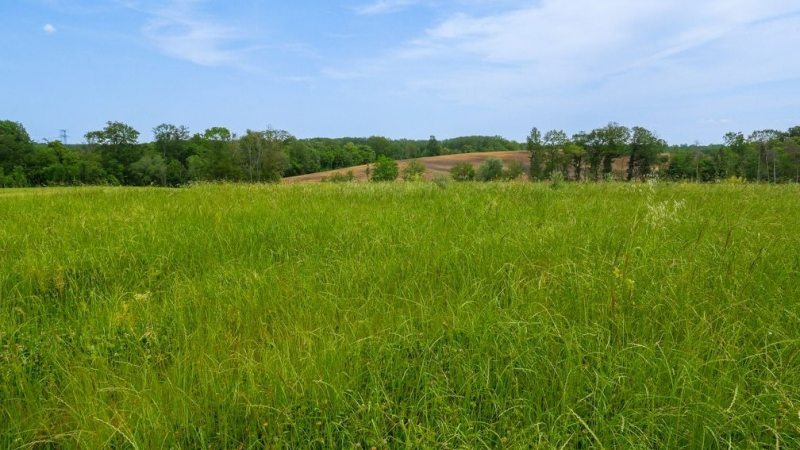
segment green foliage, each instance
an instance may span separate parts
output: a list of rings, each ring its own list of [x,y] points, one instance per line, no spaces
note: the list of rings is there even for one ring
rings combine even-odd
[[[427,170],[424,164],[417,160],[413,160],[408,162],[406,166],[403,170],[402,175],[403,180],[408,181],[418,181],[422,180],[423,176]]]
[[[285,146],[294,139],[287,131],[270,129],[263,131],[255,131],[249,130],[239,141],[239,147],[245,159],[245,174],[250,182],[279,182],[288,164],[288,159],[284,150]]]
[[[441,145],[438,141],[435,136],[431,136],[425,148],[425,156],[438,156],[442,154],[442,150]]]
[[[139,143],[139,131],[122,122],[107,122],[103,129],[86,133],[86,144],[64,145],[58,142],[33,143],[21,123],[0,120],[0,168],[3,174],[0,185],[52,186],[59,185],[104,184],[177,186],[196,181],[275,182],[282,178],[373,163],[380,156],[404,161],[426,155],[521,149],[520,144],[495,136],[468,136],[439,141],[433,136],[428,140],[393,140],[380,136],[358,137],[297,139],[282,130],[250,131],[240,138],[225,127],[213,127],[194,135],[184,126],[161,124],[153,129],[153,142]],[[533,127],[524,147],[529,152],[531,180],[543,180],[554,171],[562,172],[566,180],[647,179],[653,171],[670,179],[715,182],[735,176],[746,180],[776,183],[800,182],[800,126],[784,131],[759,129],[747,136],[740,132],[726,133],[723,144],[667,146],[654,132],[640,127],[629,128],[612,123],[592,131],[575,133],[571,138],[561,129],[543,133]],[[455,179],[472,179],[467,168],[459,167]],[[509,178],[519,168],[509,166],[504,176]]]
[[[476,174],[476,180],[486,182],[502,179],[504,175],[503,162],[496,158],[488,158],[480,165]]]
[[[562,188],[564,184],[565,178],[562,171],[553,171],[550,176],[550,187],[555,190]]]
[[[12,170],[10,174],[6,175],[5,176],[2,167],[0,167],[0,187],[18,188],[23,187],[29,186],[28,180],[25,174],[23,169],[19,166],[15,166]]]
[[[652,166],[656,161],[659,155],[666,147],[666,142],[660,139],[652,132],[642,127],[634,127],[632,131],[631,139],[629,147],[629,160],[627,178],[629,182],[635,178],[643,178],[650,174]]]
[[[544,149],[541,133],[538,128],[534,127],[527,138],[526,149],[529,154],[530,162],[529,175],[532,180],[537,181],[542,179],[543,173]]]
[[[503,174],[503,178],[510,180],[514,180],[518,179],[524,175],[525,171],[524,167],[519,161],[512,160],[507,163],[507,167]]]
[[[798,185],[564,184],[558,192],[538,184],[509,183],[471,184],[395,183],[324,186],[201,184],[178,190],[114,188],[52,188],[0,191],[0,448],[601,448],[617,449],[728,448],[800,448],[800,341],[798,337],[800,236],[791,225],[800,222]]]
[[[473,181],[476,176],[476,172],[472,164],[467,162],[459,162],[453,166],[450,170],[451,177],[456,181],[462,182],[467,181]]]
[[[399,176],[399,170],[397,162],[390,158],[381,155],[376,161],[370,175],[370,180],[374,182],[381,182],[394,181]]]
[[[432,181],[435,185],[441,189],[445,189],[449,186],[450,180],[451,179],[446,176],[441,174],[438,174],[433,177]]]
[[[7,173],[13,172],[14,168],[25,164],[26,157],[32,148],[30,137],[22,124],[7,120],[2,120],[0,123],[0,167]]]
[[[519,143],[506,139],[500,136],[466,136],[449,139],[442,141],[442,145],[447,151],[447,153],[463,153],[482,152],[505,151],[514,151],[523,149]]]

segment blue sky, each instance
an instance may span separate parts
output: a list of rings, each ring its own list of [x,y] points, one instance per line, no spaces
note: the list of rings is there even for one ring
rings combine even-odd
[[[396,138],[450,137],[469,134],[495,134],[522,141],[531,127],[563,129],[570,133],[595,128],[611,121],[652,128],[671,143],[719,142],[726,131],[789,127],[800,124],[800,4],[795,0],[330,0],[257,1],[253,0],[6,0],[0,6],[0,118],[21,121],[35,140],[55,139],[64,127],[76,143],[87,131],[101,128],[108,119],[126,122],[141,131],[143,140],[151,139],[151,128],[163,122],[189,126],[195,132],[219,124],[237,132],[274,126],[302,137],[383,135]]]

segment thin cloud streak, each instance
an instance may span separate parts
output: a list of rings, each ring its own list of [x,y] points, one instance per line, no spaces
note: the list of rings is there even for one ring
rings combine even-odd
[[[377,0],[372,3],[356,8],[356,12],[361,15],[371,15],[384,14],[399,11],[408,7],[419,3],[419,0]]]
[[[177,0],[167,6],[144,9],[150,17],[142,28],[143,36],[165,55],[203,66],[242,66],[248,53],[258,48],[244,44],[246,36],[233,27],[224,25],[203,16],[197,12],[198,0]]]
[[[410,74],[409,66],[415,66],[414,76],[409,76],[406,82],[419,86],[476,84],[475,88],[486,88],[480,76],[485,73],[487,78],[514,84],[514,78],[540,88],[578,87],[596,85],[623,74],[664,68],[666,63],[699,49],[737,36],[751,29],[765,26],[765,19],[779,20],[795,12],[796,7],[791,1],[775,0],[768,1],[736,0],[733,7],[730,1],[713,0],[692,8],[688,0],[672,2],[617,0],[602,3],[591,0],[560,1],[545,0],[539,5],[513,9],[503,13],[483,16],[456,14],[427,30],[424,35],[380,58],[359,64],[367,72],[384,70],[395,73]],[[344,71],[328,68],[325,73],[341,79]],[[505,83],[501,90],[510,91],[516,89]],[[733,55],[719,55],[720,60]]]

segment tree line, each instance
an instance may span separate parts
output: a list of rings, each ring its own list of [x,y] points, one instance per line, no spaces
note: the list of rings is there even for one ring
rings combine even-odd
[[[543,133],[534,127],[523,144],[497,136],[469,136],[439,141],[433,135],[427,140],[394,140],[378,136],[366,138],[324,138],[298,139],[286,131],[269,128],[259,131],[249,130],[240,136],[223,127],[210,128],[201,133],[193,133],[185,126],[162,124],[154,128],[152,141],[140,142],[141,132],[122,122],[107,122],[102,129],[88,132],[82,145],[66,145],[60,141],[34,142],[20,122],[0,120],[0,187],[94,184],[177,186],[196,181],[275,182],[285,177],[387,161],[460,153],[526,149],[530,155],[529,175],[533,180],[549,179],[556,174],[563,179],[582,180],[599,180],[611,177],[633,179],[645,177],[657,172],[659,176],[677,180],[711,181],[733,177],[756,181],[783,182],[800,181],[800,126],[787,131],[761,130],[746,136],[741,133],[727,133],[722,145],[670,147],[653,132],[641,127],[629,128],[615,123],[590,131],[569,135],[560,129]],[[620,175],[619,164],[624,164],[624,173]]]
[[[724,144],[704,146],[696,145],[670,146],[652,131],[642,127],[629,128],[612,122],[604,127],[587,132],[579,132],[570,137],[563,130],[553,130],[543,133],[535,127],[531,130],[525,146],[530,155],[530,177],[535,180],[549,178],[556,174],[566,179],[579,180],[597,180],[620,177],[619,170],[614,170],[614,163],[623,164],[622,179],[633,180],[655,175],[672,180],[691,180],[701,182],[710,182],[734,178],[758,182],[800,182],[800,125],[786,131],[772,130],[757,130],[746,136],[740,132],[731,132],[724,135]]]
[[[471,136],[439,141],[433,136],[426,140],[393,140],[378,136],[366,138],[324,138],[298,139],[286,131],[270,128],[260,131],[249,130],[239,137],[224,126],[210,128],[201,133],[193,133],[185,126],[162,124],[154,128],[152,142],[140,142],[141,133],[129,125],[119,122],[108,122],[102,129],[88,132],[82,145],[66,145],[58,140],[42,143],[33,142],[22,124],[7,120],[0,122],[0,187],[93,184],[177,186],[196,181],[273,182],[280,178],[373,163],[382,157],[396,160],[455,153],[502,150],[520,150],[519,144],[497,136]]]

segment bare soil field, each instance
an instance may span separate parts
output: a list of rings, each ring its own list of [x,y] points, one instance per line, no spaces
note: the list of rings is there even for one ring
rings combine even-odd
[[[490,152],[455,154],[432,157],[418,158],[426,166],[427,170],[424,177],[429,180],[440,175],[449,175],[449,170],[458,163],[467,162],[477,167],[488,158],[496,158],[501,160],[506,164],[512,161],[517,161],[523,164],[527,172],[530,157],[526,151],[501,151],[499,152]],[[326,177],[339,173],[344,174],[351,170],[358,181],[364,181],[368,179],[367,172],[368,164],[353,167],[293,177],[284,178],[283,183],[312,182],[320,182]],[[408,160],[398,161],[401,172],[407,164]]]
[[[500,159],[506,165],[512,161],[516,161],[522,164],[527,174],[529,166],[529,154],[525,151],[499,151],[497,152],[483,152],[456,154],[419,158],[418,161],[422,162],[427,169],[424,178],[430,180],[438,176],[449,176],[450,169],[458,163],[467,162],[476,167],[483,163],[486,159],[493,158]],[[324,179],[338,173],[343,174],[352,171],[356,181],[368,181],[368,165],[361,165],[353,167],[284,178],[283,183],[309,183],[320,182]],[[615,174],[623,176],[627,167],[627,156],[614,161],[613,168]],[[410,160],[398,161],[401,173]]]

